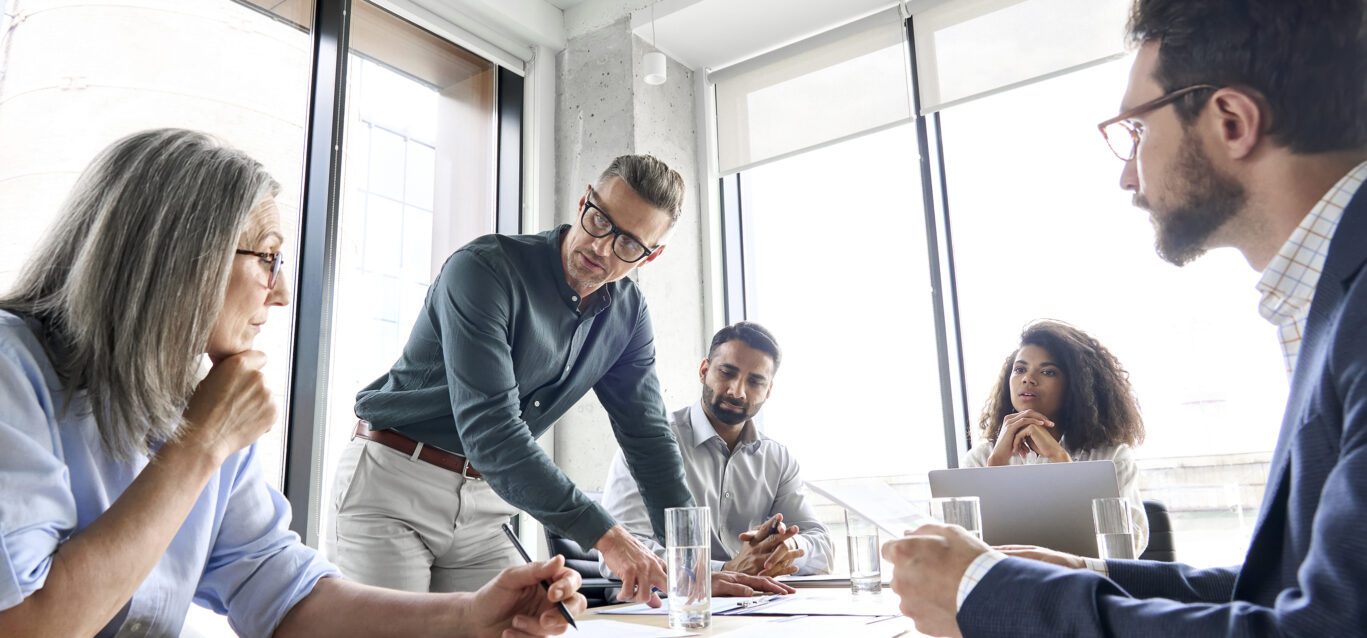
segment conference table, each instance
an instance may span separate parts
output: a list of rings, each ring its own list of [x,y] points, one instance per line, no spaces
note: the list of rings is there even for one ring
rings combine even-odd
[[[898,614],[898,596],[885,586],[878,594],[852,594],[847,580],[837,579],[788,582],[799,591],[784,598],[782,607],[792,606],[799,611],[805,609],[818,610],[839,609],[844,606],[879,616],[803,615],[712,615],[710,627],[671,634],[663,633],[669,627],[666,614],[630,615],[612,612],[638,606],[633,602],[589,609],[575,618],[584,630],[577,634],[588,638],[599,636],[629,638],[635,635],[650,637],[673,635],[720,636],[782,636],[786,638],[804,638],[808,636],[837,636],[841,638],[905,638],[920,637],[911,620]],[[633,633],[631,628],[615,623],[623,623],[639,627],[643,633]],[[615,621],[610,628],[591,621]]]

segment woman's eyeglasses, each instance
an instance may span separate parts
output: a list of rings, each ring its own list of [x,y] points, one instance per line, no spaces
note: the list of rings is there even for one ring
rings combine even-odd
[[[235,253],[241,255],[255,256],[262,262],[269,265],[269,273],[267,285],[267,289],[274,289],[278,274],[282,268],[283,262],[283,253],[278,251],[276,252],[261,252],[242,249],[236,249]]]

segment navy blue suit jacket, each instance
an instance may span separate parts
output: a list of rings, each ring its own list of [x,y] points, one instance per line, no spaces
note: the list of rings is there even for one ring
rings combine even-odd
[[[1321,638],[1367,635],[1367,277],[1361,273],[1367,256],[1367,187],[1362,187],[1344,211],[1313,298],[1259,518],[1245,561],[1240,568],[1196,569],[1183,565],[1145,561],[1108,561],[1109,581],[1088,570],[1069,570],[1013,557],[994,566],[964,602],[957,617],[964,636],[1015,635],[1140,636],[1167,635],[1200,636],[1291,635]]]

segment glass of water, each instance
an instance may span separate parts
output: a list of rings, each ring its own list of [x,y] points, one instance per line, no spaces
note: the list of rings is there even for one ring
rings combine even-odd
[[[854,594],[879,593],[881,589],[881,576],[880,545],[877,527],[871,522],[847,510],[845,514],[848,544],[851,589]]]
[[[667,566],[669,588],[667,601],[669,626],[674,629],[700,629],[710,626],[711,606],[710,575],[710,540],[711,534],[710,513],[707,507],[686,507],[665,509]]]
[[[980,499],[974,495],[964,497],[944,497],[931,499],[929,504],[931,517],[936,519],[947,525],[958,525],[980,540],[982,539],[982,528],[980,504]]]
[[[1130,508],[1125,498],[1099,498],[1092,500],[1092,510],[1098,549],[1098,557],[1102,559],[1135,559]]]

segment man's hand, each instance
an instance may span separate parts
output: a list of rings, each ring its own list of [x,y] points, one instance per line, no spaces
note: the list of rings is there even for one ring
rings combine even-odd
[[[805,551],[798,548],[794,538],[800,531],[797,526],[787,527],[782,523],[782,514],[778,513],[754,529],[741,533],[738,537],[743,543],[741,552],[725,564],[722,570],[773,577],[797,573],[795,561],[805,555]]]
[[[653,607],[661,607],[661,601],[655,590],[667,591],[668,585],[665,575],[665,563],[645,547],[619,524],[612,527],[593,546],[603,554],[604,560],[611,572],[622,581],[622,587],[618,594],[618,600],[626,602],[644,602]]]
[[[1003,545],[994,548],[1010,556],[1035,560],[1068,568],[1079,569],[1087,568],[1085,560],[1081,557],[1042,547],[1027,545]]]
[[[587,607],[586,598],[577,592],[582,582],[579,573],[564,566],[564,557],[558,555],[550,560],[506,569],[492,581],[476,592],[469,608],[467,623],[456,631],[471,631],[474,636],[500,636],[533,637],[559,635],[570,626],[556,606],[555,602],[564,602],[571,615],[581,614]],[[544,580],[551,583],[549,590],[544,590],[540,583]]]
[[[900,611],[914,620],[918,631],[935,636],[961,636],[956,620],[958,587],[967,568],[978,555],[988,551],[988,546],[969,534],[962,527],[930,524],[919,528],[904,538],[887,542],[882,546],[882,554],[894,567],[891,588],[901,598]]]
[[[751,575],[727,571],[719,571],[711,574],[711,592],[714,597],[748,597],[758,593],[794,594],[797,590],[770,577]]]

